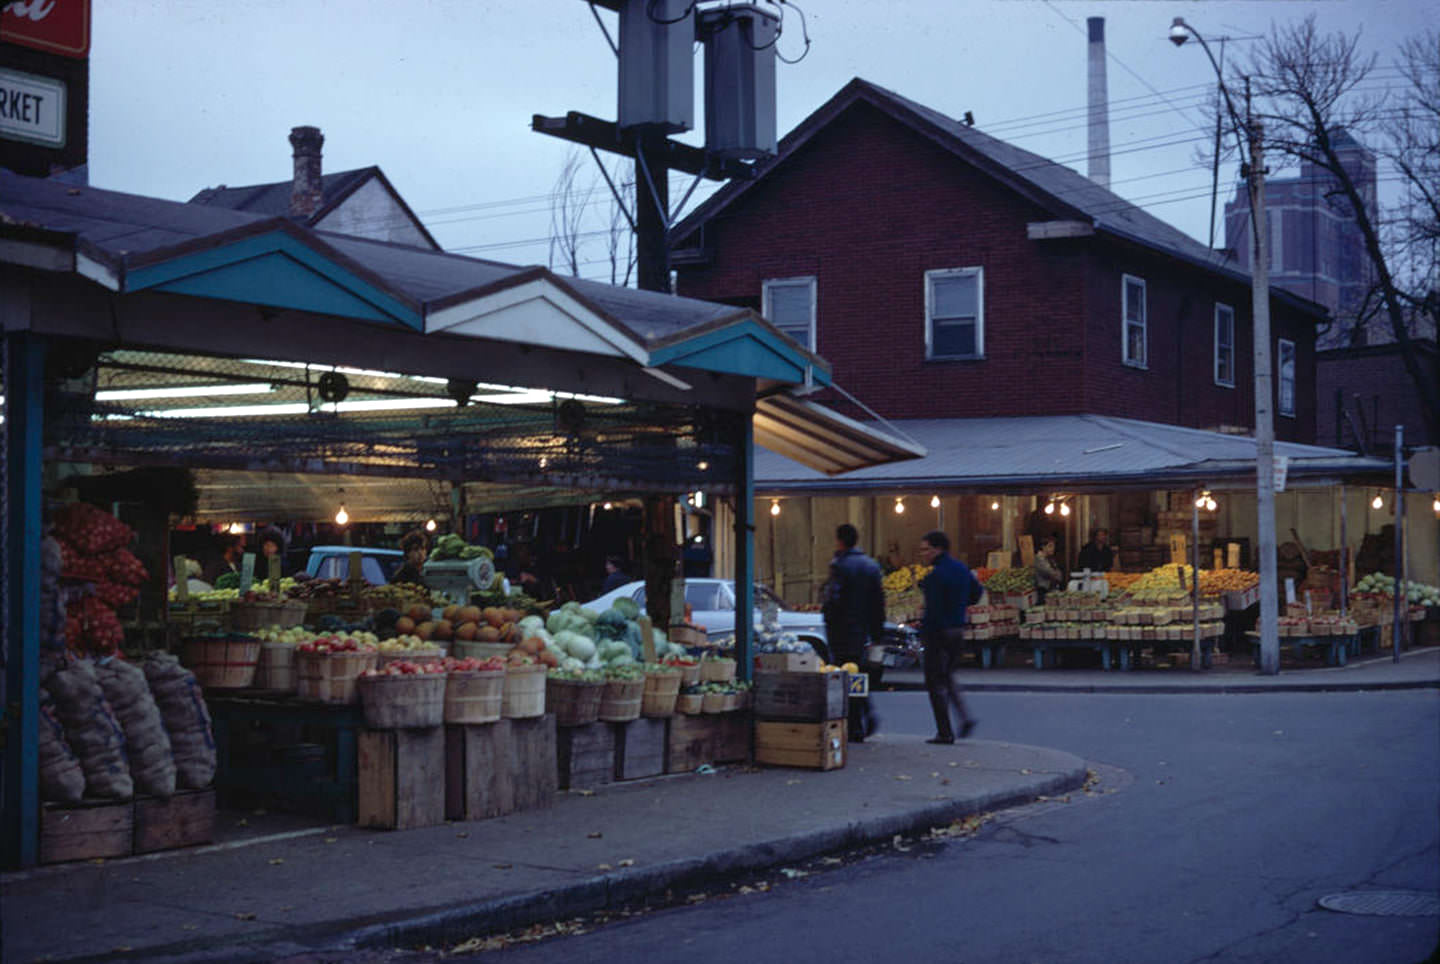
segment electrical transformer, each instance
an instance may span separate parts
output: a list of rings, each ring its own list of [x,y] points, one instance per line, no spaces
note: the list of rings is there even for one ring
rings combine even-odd
[[[777,151],[776,112],[776,42],[780,22],[775,14],[752,3],[705,10],[700,16],[700,35],[704,46],[706,150],[724,157],[749,159],[773,155]]]
[[[623,129],[644,125],[656,125],[667,132],[689,131],[694,125],[694,70],[692,46],[695,39],[695,0],[623,0],[619,7],[619,90],[618,124]]]

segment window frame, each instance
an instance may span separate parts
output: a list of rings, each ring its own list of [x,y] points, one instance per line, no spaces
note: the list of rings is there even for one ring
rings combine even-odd
[[[1293,339],[1277,338],[1275,366],[1276,370],[1276,412],[1282,416],[1292,418],[1296,417],[1297,378],[1296,373],[1298,358],[1296,343]],[[1289,375],[1289,409],[1285,407],[1286,366],[1284,357],[1286,345],[1290,350]]]
[[[982,265],[926,270],[924,274],[925,322],[924,332],[925,340],[925,357],[927,361],[980,361],[985,359],[984,284],[984,271]],[[976,279],[975,352],[971,354],[936,354],[934,349],[935,301],[935,281],[962,277]]]
[[[1125,366],[1148,371],[1148,287],[1145,279],[1122,272],[1121,308],[1122,322],[1121,336],[1122,344],[1122,362]],[[1137,360],[1130,357],[1129,348],[1129,332],[1131,324],[1137,324],[1128,317],[1128,290],[1132,283],[1138,285],[1141,291],[1141,308],[1142,318],[1137,322],[1141,332],[1141,341],[1143,357]]]
[[[802,284],[807,285],[809,290],[809,315],[806,341],[801,346],[812,352],[818,351],[817,315],[818,311],[818,289],[817,280],[814,275],[780,278],[767,278],[762,281],[762,312],[766,320],[787,335],[793,336],[773,320],[771,306],[771,292],[773,288],[798,286]]]
[[[1235,376],[1236,354],[1235,347],[1236,335],[1236,313],[1234,307],[1224,303],[1216,302],[1214,308],[1213,343],[1213,368],[1214,382],[1217,386],[1234,389],[1236,380]],[[1222,349],[1220,322],[1222,311],[1229,313],[1229,343],[1227,347],[1229,352],[1229,380],[1221,377],[1220,366]]]

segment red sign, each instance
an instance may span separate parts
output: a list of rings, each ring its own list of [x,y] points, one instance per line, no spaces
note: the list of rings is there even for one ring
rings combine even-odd
[[[76,59],[87,59],[89,53],[91,9],[90,0],[10,0],[0,15],[0,40]]]

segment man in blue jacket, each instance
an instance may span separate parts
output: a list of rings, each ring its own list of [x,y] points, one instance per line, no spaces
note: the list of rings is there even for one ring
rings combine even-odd
[[[857,547],[858,532],[854,525],[845,522],[836,529],[836,551],[830,565],[829,579],[825,587],[822,611],[832,660],[836,663],[853,662],[864,669],[868,644],[879,644],[883,637],[885,606],[882,574],[878,564]],[[879,720],[870,704],[871,699],[854,699],[849,701],[848,722],[848,737],[851,742],[860,742],[878,730]]]
[[[927,533],[922,539],[919,550],[922,561],[933,568],[921,582],[925,603],[922,625],[925,680],[936,724],[936,736],[926,741],[935,744],[952,744],[956,741],[949,710],[953,706],[960,721],[960,738],[968,737],[977,721],[969,714],[953,673],[963,649],[961,630],[965,623],[967,606],[980,598],[982,591],[978,582],[965,564],[949,555],[949,538],[939,530]]]

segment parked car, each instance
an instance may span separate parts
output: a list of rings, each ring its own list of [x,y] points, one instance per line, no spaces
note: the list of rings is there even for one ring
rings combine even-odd
[[[304,570],[312,579],[348,578],[350,554],[357,551],[361,553],[361,574],[365,581],[372,585],[385,585],[404,562],[404,553],[398,550],[379,548],[331,545],[311,547]]]
[[[691,610],[691,621],[703,628],[712,642],[735,633],[735,589],[733,580],[707,577],[685,580],[686,601]],[[824,660],[832,661],[820,612],[795,610],[789,607],[766,586],[755,584],[754,589],[755,614],[754,624],[759,626],[762,609],[768,605],[776,606],[781,629],[812,645]],[[645,583],[634,580],[584,605],[599,612],[610,607],[617,598],[632,598],[643,610],[645,605]],[[914,640],[914,632],[907,627],[887,623],[884,650],[902,652],[918,650]],[[887,658],[884,665],[897,665]]]

